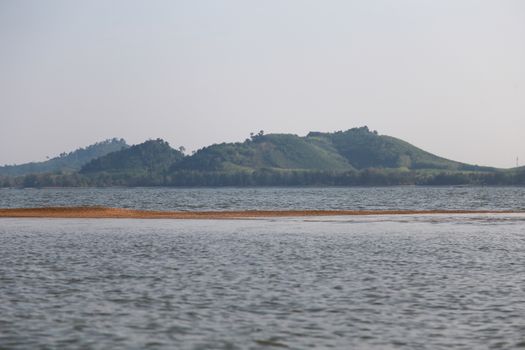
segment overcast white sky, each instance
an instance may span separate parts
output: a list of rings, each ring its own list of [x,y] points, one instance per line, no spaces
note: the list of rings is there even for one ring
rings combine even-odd
[[[308,1],[304,0],[170,1],[91,0],[79,1],[0,0],[0,164],[34,161],[111,137],[123,137],[130,143],[138,143],[150,138],[163,138],[175,147],[183,145],[190,150],[221,141],[242,141],[253,131],[305,134],[310,130],[331,131],[366,125],[382,134],[396,136],[438,155],[465,162],[503,167],[514,166],[517,155],[525,162],[525,0],[424,0]]]

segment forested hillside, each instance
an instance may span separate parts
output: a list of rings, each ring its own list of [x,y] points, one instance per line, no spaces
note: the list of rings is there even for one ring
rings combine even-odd
[[[353,168],[348,161],[335,150],[331,143],[324,140],[314,140],[289,134],[273,134],[265,135],[261,132],[242,143],[222,143],[203,148],[174,166],[172,170],[227,171],[249,171],[257,169],[286,169],[321,170],[325,169],[340,170],[348,170]]]
[[[62,172],[63,173],[70,173],[78,171],[83,165],[92,160],[100,157],[112,152],[121,150],[129,147],[124,139],[113,138],[87,146],[68,153],[62,153],[58,156],[42,162],[34,162],[18,165],[12,165],[0,166],[0,175],[9,176],[17,176],[29,174],[50,173]]]
[[[167,142],[161,139],[149,140],[145,142],[119,151],[113,152],[93,160],[83,166],[80,170],[80,174],[87,174],[99,172],[118,173],[141,174],[140,175],[157,173],[165,171],[184,157],[183,153],[177,150],[171,148]]]
[[[52,160],[26,176],[0,176],[0,187],[80,186],[300,186],[417,185],[525,185],[525,168],[518,168],[505,170],[462,163],[436,156],[399,139],[370,131],[367,126],[332,133],[312,132],[303,137],[291,134],[265,134],[261,131],[242,142],[214,144],[203,148],[186,156],[161,139],[151,140],[129,147],[122,140],[112,139],[62,156]],[[95,157],[95,153],[103,148],[106,153]],[[32,166],[38,163],[25,164],[26,170]],[[114,152],[107,152],[112,147]]]

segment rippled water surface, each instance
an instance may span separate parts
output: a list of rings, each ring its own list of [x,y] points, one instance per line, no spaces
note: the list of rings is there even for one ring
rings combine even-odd
[[[0,208],[55,206],[102,206],[157,210],[274,210],[297,209],[363,209],[380,210],[384,209],[401,210],[437,209],[490,210],[525,210],[525,187],[408,187],[398,187],[294,188],[80,188],[46,189],[0,189]]]
[[[67,348],[90,349],[258,349],[279,348],[396,349],[503,349],[525,347],[525,215],[508,214],[468,216],[395,216],[272,219],[179,221],[175,220],[132,220],[0,219],[0,348],[13,349]]]

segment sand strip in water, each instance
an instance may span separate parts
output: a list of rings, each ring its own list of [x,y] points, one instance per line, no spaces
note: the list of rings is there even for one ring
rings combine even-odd
[[[138,210],[118,208],[96,207],[47,207],[43,208],[10,208],[0,209],[0,217],[19,218],[124,218],[151,219],[231,219],[254,218],[285,217],[326,216],[345,216],[368,215],[405,215],[450,214],[499,214],[524,213],[519,211],[494,211],[472,210],[258,210],[236,211],[160,211]]]

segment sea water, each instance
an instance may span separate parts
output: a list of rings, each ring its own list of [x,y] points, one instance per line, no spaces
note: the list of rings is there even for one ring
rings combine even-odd
[[[49,219],[0,219],[0,349],[263,349],[274,348],[397,349],[504,349],[525,347],[525,214],[477,214],[473,215],[425,215],[283,218],[238,220]],[[404,208],[501,209],[522,209],[521,189],[415,188],[329,189],[324,195],[322,189],[236,189],[178,190],[162,189],[1,190],[3,206],[41,206],[43,202],[53,205],[117,205],[126,199],[129,207],[190,210],[196,208],[207,210],[243,208],[270,209],[273,197],[278,208],[317,208],[340,209],[332,203],[342,203],[343,208],[390,209],[404,203]]]
[[[401,186],[396,187],[295,187],[241,188],[65,188],[23,189],[0,189],[0,208],[59,206],[100,206],[155,210],[298,210],[304,209],[325,210],[430,210],[434,209],[489,210],[525,210],[525,187],[435,187]]]

